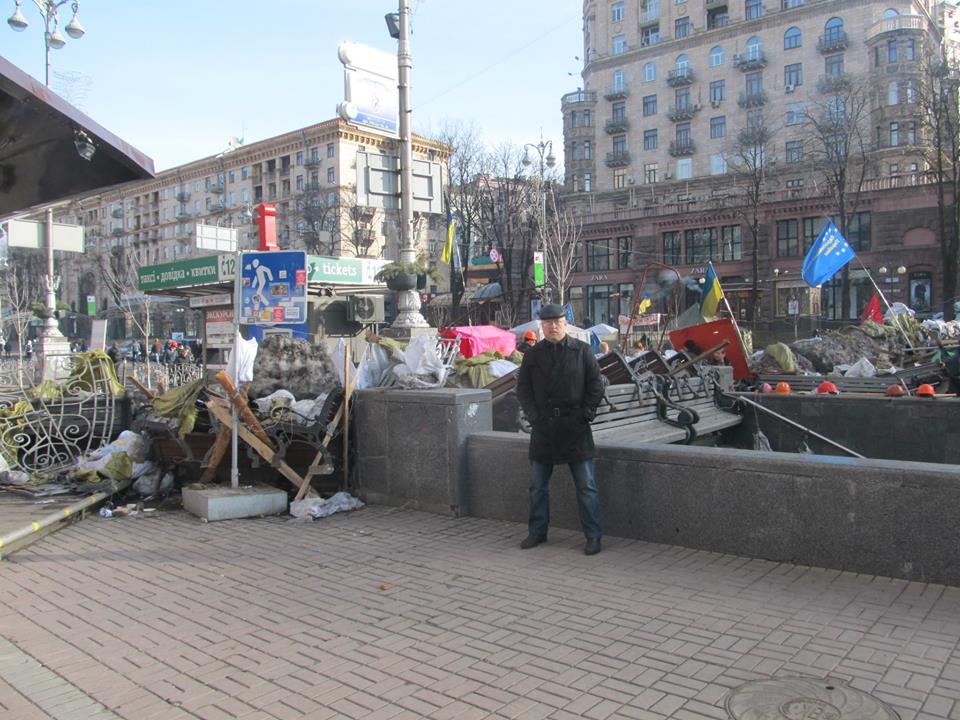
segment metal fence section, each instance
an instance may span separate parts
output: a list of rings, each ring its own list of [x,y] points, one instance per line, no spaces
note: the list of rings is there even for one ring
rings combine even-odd
[[[119,369],[119,375],[122,381],[126,386],[128,378],[133,378],[146,387],[155,388],[162,385],[166,390],[175,387],[200,379],[203,375],[203,366],[197,363],[168,364],[133,362],[123,361]]]

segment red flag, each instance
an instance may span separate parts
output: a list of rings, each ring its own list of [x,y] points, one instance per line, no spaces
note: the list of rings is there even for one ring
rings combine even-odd
[[[862,324],[868,320],[872,320],[875,322],[882,324],[883,322],[883,314],[881,311],[878,294],[875,292],[866,306],[860,317],[860,323]]]

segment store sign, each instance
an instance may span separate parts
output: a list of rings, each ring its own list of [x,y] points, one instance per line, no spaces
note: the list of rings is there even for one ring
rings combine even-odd
[[[191,298],[189,302],[190,307],[194,308],[211,307],[231,305],[233,296],[229,293],[220,293],[220,294],[200,296]]]
[[[207,310],[205,314],[206,328],[206,343],[208,347],[229,348],[233,346],[234,322],[234,312],[232,308]]]
[[[138,268],[138,286],[141,291],[169,289],[203,284],[218,283],[234,280],[236,271],[236,258],[231,255],[213,255],[181,261]]]
[[[389,261],[380,259],[348,258],[336,258],[310,255],[307,259],[307,281],[313,283],[323,283],[353,285],[384,285],[385,283],[375,281],[374,276]]]

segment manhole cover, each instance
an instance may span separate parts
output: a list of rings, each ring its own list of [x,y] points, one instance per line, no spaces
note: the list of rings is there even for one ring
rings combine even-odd
[[[725,707],[730,717],[736,720],[899,720],[898,714],[884,702],[866,693],[847,686],[813,678],[790,677],[752,681],[734,689],[726,698]]]

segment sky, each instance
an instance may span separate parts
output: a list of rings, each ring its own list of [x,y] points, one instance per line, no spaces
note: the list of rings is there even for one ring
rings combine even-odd
[[[398,8],[394,0],[81,0],[79,17],[87,34],[52,52],[52,87],[100,124],[152,158],[158,171],[221,152],[232,135],[251,143],[335,117],[337,103],[343,99],[343,68],[336,55],[340,41],[355,41],[395,54],[398,43],[389,36],[383,15]],[[451,120],[473,125],[488,144],[511,142],[518,146],[549,139],[559,160],[563,145],[560,97],[580,87],[583,0],[411,0],[412,112],[414,133],[427,135]],[[31,25],[20,34],[0,25],[0,55],[29,74],[44,79],[43,22],[33,0],[23,0],[22,11]],[[69,2],[60,8],[61,29],[72,16]],[[14,0],[0,0],[4,20],[13,12]]]

